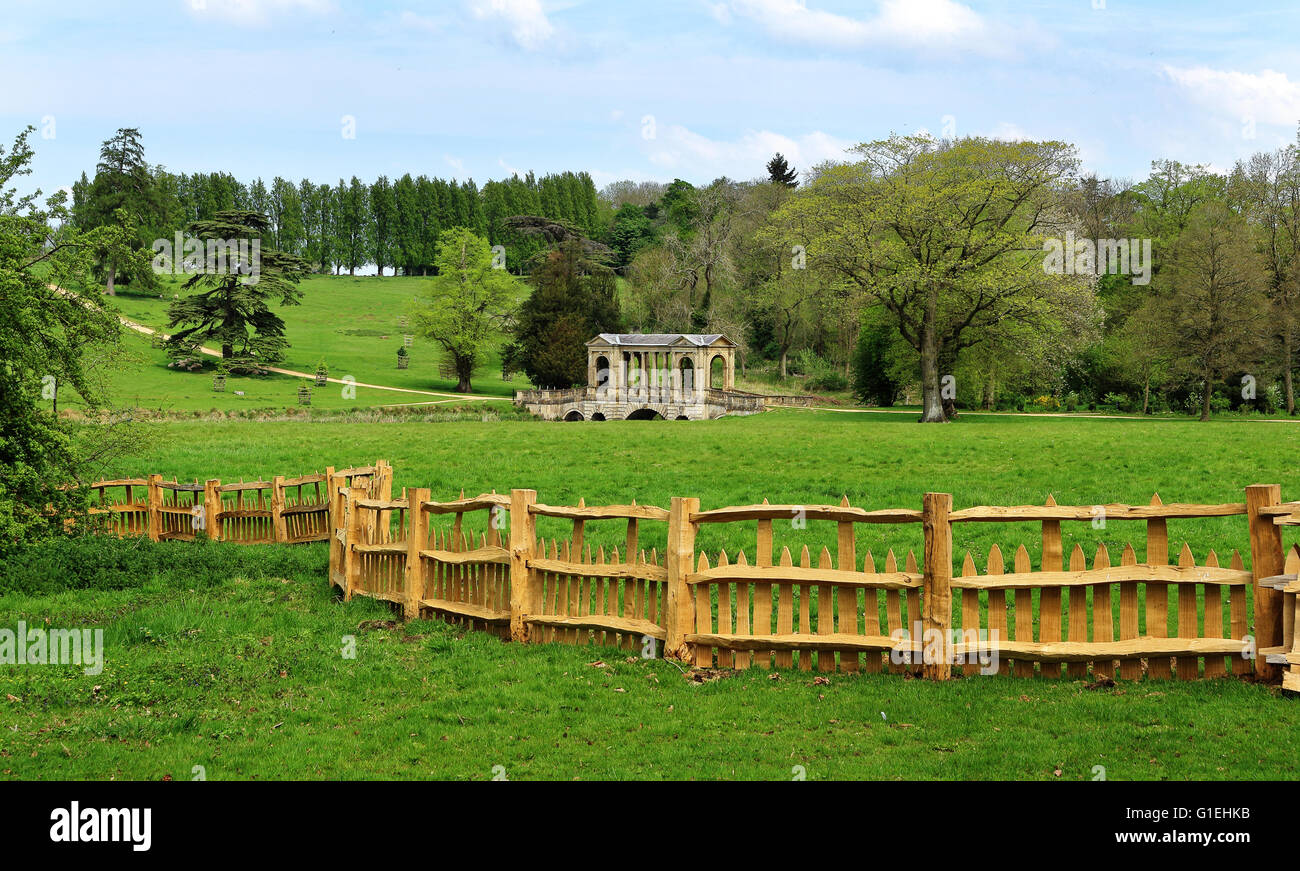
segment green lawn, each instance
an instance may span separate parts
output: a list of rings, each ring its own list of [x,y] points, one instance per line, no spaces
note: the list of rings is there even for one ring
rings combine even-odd
[[[412,340],[410,369],[397,370],[396,353],[406,331],[398,321],[428,278],[313,276],[302,281],[303,304],[274,309],[284,319],[290,347],[280,367],[312,374],[323,358],[332,378],[351,376],[359,382],[426,391],[453,392],[456,381],[438,377],[440,350],[435,343],[417,336]],[[224,393],[213,392],[210,368],[201,373],[182,373],[167,368],[168,356],[161,350],[151,348],[149,338],[130,331],[126,338],[122,365],[112,381],[112,398],[116,404],[155,409],[189,411],[296,406],[300,379],[283,376],[229,379]],[[168,331],[166,310],[173,293],[183,293],[179,281],[163,278],[163,298],[122,294],[111,300],[122,315],[145,326]],[[344,408],[393,403],[432,401],[435,397],[358,388],[355,398],[345,399],[341,384],[313,391],[313,407]],[[514,390],[531,386],[521,373],[508,382],[501,380],[499,345],[490,347],[472,383],[476,394],[511,397]],[[74,396],[61,397],[65,406],[77,406]]]
[[[1197,682],[1144,681],[1091,691],[1082,681],[972,677],[939,685],[891,675],[831,676],[828,685],[803,672],[747,672],[697,686],[670,662],[633,660],[615,649],[511,644],[430,622],[366,631],[358,625],[390,616],[384,605],[333,602],[325,586],[325,547],[271,548],[99,541],[30,556],[12,565],[0,588],[0,626],[49,621],[52,626],[103,626],[107,637],[107,665],[98,677],[65,667],[4,667],[0,771],[11,777],[188,778],[195,764],[218,778],[349,777],[489,778],[499,764],[510,778],[790,778],[799,764],[810,778],[1092,778],[1099,764],[1110,778],[1295,778],[1299,764],[1281,736],[1300,724],[1300,706],[1276,691],[1236,680]],[[698,495],[705,508],[759,501],[804,504],[849,500],[864,507],[919,506],[925,490],[951,491],[956,505],[1041,503],[1049,491],[1062,503],[1147,502],[1155,489],[1167,501],[1238,502],[1250,482],[1280,483],[1285,499],[1300,495],[1300,470],[1292,463],[1300,433],[1292,424],[966,416],[956,425],[921,427],[902,415],[783,411],[710,422],[409,422],[170,420],[143,424],[140,455],[120,460],[114,473],[245,479],[390,459],[398,486],[431,486],[436,498],[528,486],[553,504],[624,502],[667,505],[671,495]],[[1171,553],[1186,538],[1200,560],[1209,548],[1250,558],[1244,518],[1170,523]],[[1031,524],[959,524],[956,555],[1025,543],[1037,561],[1038,528]],[[1086,523],[1064,524],[1065,547],[1105,542],[1114,556],[1127,540],[1144,553],[1143,526],[1115,521],[1101,531]],[[858,551],[920,548],[919,527],[876,526],[859,529]],[[700,546],[753,549],[754,525],[706,526]],[[811,522],[806,530],[776,527],[777,545],[834,546],[834,525]],[[621,524],[588,524],[588,541],[619,543]],[[341,657],[344,635],[357,635],[357,658]],[[648,548],[663,532],[646,523],[640,538]],[[564,536],[565,523],[543,525],[543,535]]]
[[[1060,504],[1147,503],[1155,491],[1167,502],[1241,502],[1248,483],[1280,483],[1285,498],[1300,498],[1300,468],[1286,460],[1300,447],[1300,425],[1251,421],[1132,420],[975,416],[944,426],[920,426],[910,415],[783,410],[750,417],[697,422],[676,421],[559,423],[535,421],[368,423],[323,419],[312,423],[203,420],[146,422],[140,453],[105,470],[114,476],[155,472],[184,481],[212,477],[253,480],[275,474],[290,475],[387,459],[395,466],[395,487],[430,487],[436,499],[518,487],[536,489],[542,502],[573,505],[582,496],[590,505],[636,501],[667,507],[672,496],[698,496],[705,508],[769,501],[779,504],[836,504],[845,494],[856,507],[920,507],[924,491],[950,492],[955,506],[1041,504],[1050,492]],[[1236,547],[1250,564],[1243,517],[1170,522],[1171,554],[1186,539],[1200,560],[1211,546],[1224,558]],[[954,535],[957,555],[970,548],[981,566],[988,546],[1025,543],[1036,557],[1037,529],[1032,524],[959,524]],[[1103,541],[1115,558],[1130,540],[1141,557],[1145,546],[1143,525],[1115,520],[1101,531],[1084,522],[1063,525],[1066,555],[1077,541],[1090,557]],[[920,526],[859,526],[859,549],[920,548]],[[705,548],[753,546],[753,524],[707,525],[700,540]],[[811,523],[806,531],[776,524],[777,545],[834,544],[833,531]],[[543,533],[560,535],[566,526],[543,519]],[[652,543],[655,525],[647,524],[641,541]],[[587,537],[598,542],[602,526],[594,524]],[[620,530],[607,528],[611,543],[622,539]]]
[[[1300,765],[1284,736],[1300,727],[1300,705],[1268,689],[1237,681],[1126,683],[1092,691],[1081,682],[969,677],[939,684],[887,675],[831,676],[827,684],[806,673],[748,671],[700,685],[676,665],[608,649],[508,643],[427,620],[387,627],[388,609],[370,600],[343,605],[328,596],[323,578],[326,550],[318,544],[280,555],[263,548],[114,542],[34,557],[32,574],[58,576],[34,595],[12,592],[0,598],[0,625],[49,620],[52,626],[106,626],[106,665],[93,677],[74,667],[30,666],[0,668],[0,773],[8,778],[190,779],[199,765],[208,779],[381,778],[514,779],[794,779],[852,778],[1095,779],[1102,765],[1108,780],[1296,778]],[[71,555],[84,572],[69,581],[56,562]],[[355,659],[342,655],[349,636],[355,637]],[[110,589],[77,589],[80,582]]]

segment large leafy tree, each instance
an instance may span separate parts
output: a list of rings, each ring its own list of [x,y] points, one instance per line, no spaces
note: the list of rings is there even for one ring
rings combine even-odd
[[[21,196],[13,182],[29,173],[33,151],[27,141],[33,127],[19,134],[8,151],[0,145],[0,373],[4,386],[0,393],[0,552],[62,528],[61,517],[80,504],[76,493],[55,488],[67,480],[85,480],[84,465],[90,455],[79,447],[74,432],[45,408],[42,399],[62,387],[72,389],[93,407],[103,404],[104,395],[91,362],[93,351],[115,344],[120,330],[116,317],[103,306],[94,284],[93,265],[107,258],[126,270],[141,271],[148,269],[147,255],[135,247],[137,239],[131,215],[119,210],[113,221],[86,231],[73,223],[62,192],[39,204],[40,191]]]
[[[1062,231],[1058,195],[1078,163],[1072,146],[1058,142],[1004,142],[974,137],[941,144],[927,137],[894,137],[856,147],[857,162],[822,167],[812,182],[789,199],[776,218],[808,238],[788,238],[789,243],[805,245],[811,266],[853,283],[892,315],[900,333],[920,356],[924,422],[945,422],[953,412],[941,388],[941,377],[954,371],[958,354],[1009,320],[1037,326],[1050,323],[1064,307],[1090,304],[1091,298],[1043,269],[1043,237]]]
[[[94,180],[74,185],[75,219],[80,227],[87,230],[114,223],[121,212],[131,216],[133,229],[133,251],[148,250],[152,240],[166,231],[164,211],[153,175],[146,161],[140,131],[135,128],[122,128],[102,144]],[[135,281],[146,287],[154,286],[153,274],[147,269],[132,272],[111,252],[96,266],[104,277],[105,294],[115,295],[119,278]]]
[[[1300,149],[1294,143],[1274,151],[1258,153],[1236,167],[1231,180],[1232,195],[1241,205],[1241,210],[1257,230],[1256,239],[1267,273],[1267,288],[1272,310],[1270,321],[1274,334],[1272,346],[1267,356],[1281,374],[1286,412],[1293,416],[1296,410],[1293,370],[1297,355],[1297,335],[1300,331]]]
[[[546,253],[532,272],[533,292],[521,306],[516,319],[511,360],[519,365],[534,384],[557,388],[564,388],[587,383],[587,359],[585,343],[600,332],[616,332],[621,329],[613,269],[597,256],[593,256],[579,239],[568,239]]]
[[[168,338],[168,348],[176,356],[190,356],[197,345],[212,343],[220,345],[223,359],[241,367],[255,367],[280,361],[287,346],[284,321],[271,309],[272,304],[287,305],[300,304],[302,293],[297,286],[306,271],[307,263],[295,255],[282,252],[265,244],[271,228],[267,216],[254,212],[236,210],[218,213],[214,219],[194,222],[188,230],[203,243],[248,240],[250,254],[252,240],[259,240],[260,261],[254,275],[235,271],[213,272],[205,268],[187,280],[185,290],[194,292],[173,302],[169,308],[169,327],[181,327]]]
[[[498,332],[499,326],[522,287],[519,281],[503,269],[494,268],[492,252],[487,240],[465,228],[456,228],[443,233],[439,240],[435,261],[438,274],[427,282],[427,289],[412,308],[412,326],[418,333],[437,342],[452,360],[458,379],[456,390],[463,393],[472,392],[472,375],[490,341]]]
[[[1167,349],[1173,372],[1197,386],[1201,396],[1201,420],[1209,420],[1212,394],[1217,383],[1231,374],[1250,374],[1260,359],[1263,326],[1268,316],[1266,267],[1246,220],[1219,201],[1208,201],[1191,211],[1184,231],[1167,254],[1164,268],[1155,283],[1156,292],[1147,303],[1155,309],[1148,322],[1164,326],[1151,332],[1148,340]]]

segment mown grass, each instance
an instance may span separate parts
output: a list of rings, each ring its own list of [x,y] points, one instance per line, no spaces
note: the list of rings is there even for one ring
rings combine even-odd
[[[38,594],[10,591],[0,597],[0,625],[104,626],[107,654],[102,674],[86,675],[73,666],[0,667],[0,775],[10,779],[191,779],[200,765],[207,779],[359,778],[532,779],[792,779],[853,778],[1094,779],[1103,765],[1107,780],[1293,778],[1300,766],[1282,736],[1300,726],[1300,706],[1269,689],[1238,681],[1122,683],[1111,689],[1089,689],[1083,682],[968,677],[940,685],[888,675],[831,676],[826,684],[805,673],[748,671],[699,685],[673,664],[603,648],[505,644],[487,635],[427,621],[389,627],[387,608],[366,599],[342,605],[325,591],[323,546],[282,549],[106,541],[62,544],[43,556],[96,567],[99,575],[63,585],[41,568]],[[342,656],[349,635],[355,639],[355,659]]]
[[[323,358],[332,378],[351,376],[359,382],[426,391],[453,392],[456,382],[438,377],[438,362],[442,353],[435,343],[417,336],[410,347],[411,361],[409,369],[397,370],[396,353],[409,329],[399,323],[409,301],[422,292],[428,278],[384,277],[311,276],[299,284],[304,294],[301,305],[274,308],[285,323],[289,349],[279,367],[313,374]],[[124,360],[111,379],[111,397],[115,404],[157,409],[196,410],[295,406],[301,379],[285,376],[229,378],[224,393],[213,392],[211,367],[195,374],[168,369],[166,352],[151,347],[149,338],[129,330],[124,340]],[[174,293],[184,293],[178,280],[163,277],[161,298],[123,293],[110,301],[123,316],[154,329],[168,332],[166,311]],[[333,384],[313,391],[313,406],[332,408],[429,401],[436,397],[357,388],[355,397],[344,398],[342,385]],[[488,347],[473,382],[475,394],[508,397],[517,389],[529,387],[526,377],[517,373],[509,383],[501,378],[499,341]],[[65,408],[79,404],[72,395],[60,399]]]
[[[395,487],[429,487],[436,499],[518,487],[536,489],[540,501],[553,504],[637,502],[668,507],[672,496],[697,496],[705,509],[763,501],[797,505],[836,503],[846,495],[854,506],[920,508],[923,492],[951,492],[955,506],[1042,504],[1050,492],[1060,504],[1147,503],[1155,492],[1166,502],[1242,502],[1248,483],[1280,483],[1285,498],[1300,497],[1300,469],[1286,459],[1300,446],[1300,426],[1253,421],[1122,420],[968,416],[949,426],[918,426],[909,415],[788,410],[705,422],[600,422],[567,424],[533,421],[367,423],[326,420],[310,423],[206,420],[146,422],[140,454],[118,460],[110,474],[162,473],[166,478],[248,480],[389,460],[395,466]],[[1245,520],[1241,517],[1170,522],[1171,556],[1187,540],[1199,561],[1213,547],[1225,563],[1234,548],[1250,563]],[[998,543],[1007,559],[1021,542],[1037,557],[1038,529],[1033,524],[958,524],[954,548],[958,559],[969,549],[982,569],[989,546]],[[1103,530],[1086,523],[1063,524],[1066,553],[1078,542],[1090,559],[1099,543],[1105,543],[1115,561],[1127,541],[1143,556],[1146,538],[1142,523],[1111,521]],[[914,525],[859,525],[858,552],[920,549],[920,528]],[[832,525],[810,522],[807,529],[776,523],[777,546],[835,546]],[[754,525],[706,525],[700,534],[702,548],[753,548]],[[589,524],[588,540],[621,542],[619,524]],[[663,537],[664,526],[647,522],[640,539],[648,548]],[[542,519],[542,534],[560,537],[567,525]]]
[[[675,665],[604,648],[509,644],[430,621],[366,631],[361,623],[390,618],[386,607],[370,601],[335,602],[325,588],[325,547],[265,548],[94,540],[23,554],[0,583],[0,625],[104,626],[109,654],[103,674],[90,677],[71,667],[0,667],[0,773],[14,778],[188,778],[202,764],[209,778],[382,777],[490,778],[499,764],[510,778],[791,778],[802,765],[809,778],[1092,778],[1100,764],[1109,778],[1294,778],[1298,762],[1277,736],[1300,724],[1300,707],[1274,690],[1237,680],[1121,682],[1111,689],[1090,689],[1083,681],[972,677],[937,685],[893,675],[832,676],[825,685],[806,672],[748,672],[698,685]],[[392,423],[207,420],[148,422],[140,455],[121,459],[116,473],[247,479],[390,459],[398,486],[430,486],[436,498],[528,486],[552,504],[627,502],[667,505],[672,495],[698,495],[705,508],[761,501],[806,504],[849,500],[864,507],[919,506],[926,490],[952,492],[956,505],[1041,503],[1049,491],[1062,503],[1146,502],[1155,490],[1167,501],[1232,502],[1257,480],[1281,484],[1285,498],[1296,498],[1300,473],[1292,462],[1300,435],[1290,424],[967,417],[954,425],[921,427],[900,415],[788,411],[718,421],[560,424],[529,421]],[[1171,554],[1185,538],[1200,561],[1208,549],[1250,551],[1243,517],[1170,523]],[[1025,543],[1037,563],[1038,528],[1032,524],[958,525],[956,555]],[[1105,541],[1114,559],[1126,540],[1145,553],[1143,525],[1115,522],[1100,530],[1085,522],[1064,524],[1065,548]],[[919,548],[918,526],[871,526],[859,529],[858,551]],[[810,522],[805,530],[777,523],[777,545],[834,548],[834,524]],[[705,526],[700,547],[753,550],[754,525]],[[621,523],[588,524],[588,541],[621,543]],[[662,526],[644,523],[641,543],[662,542]],[[543,524],[543,535],[562,537],[568,527],[557,521]],[[356,659],[340,655],[346,635],[356,636]]]

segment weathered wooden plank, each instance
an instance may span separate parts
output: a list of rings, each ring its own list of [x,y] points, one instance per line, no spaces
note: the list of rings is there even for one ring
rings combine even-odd
[[[1146,630],[1149,635],[1161,638],[1168,637],[1168,583],[1147,583],[1146,588]],[[1147,550],[1146,563],[1155,566],[1164,567],[1168,565],[1167,522],[1162,516],[1157,519],[1150,519],[1147,523]],[[1171,659],[1157,657],[1148,661],[1148,673],[1150,677],[1166,679],[1173,676]],[[1152,499],[1152,506],[1161,506],[1160,497],[1156,493]]]
[[[1097,516],[1098,506],[1062,506],[1054,504],[1040,506],[980,506],[954,511],[950,517],[951,522],[1064,521],[1089,521]],[[1106,520],[1146,520],[1156,518],[1197,518],[1246,515],[1246,505],[1242,503],[1218,504],[1188,504],[1172,503],[1168,505],[1154,503],[1147,506],[1112,504],[1102,506]]]
[[[844,586],[853,588],[872,587],[879,589],[920,589],[924,577],[918,572],[892,572],[867,574],[860,572],[851,572],[835,569],[809,568],[792,566],[748,566],[732,565],[715,567],[706,572],[696,572],[688,575],[686,582],[691,585],[716,583],[728,581],[759,581],[791,583],[810,585]]]
[[[567,628],[625,634],[640,638],[646,635],[663,642],[667,637],[667,630],[649,621],[602,614],[588,614],[583,616],[533,615],[524,614],[523,619],[526,624],[559,628]]]
[[[836,586],[838,618],[836,631],[843,634],[856,635],[858,631],[857,604],[857,589],[848,585]],[[837,526],[837,545],[836,566],[839,570],[856,573],[855,529],[851,522],[839,522]],[[846,649],[839,651],[839,662],[841,671],[851,673],[859,671],[859,652]],[[849,507],[847,496],[841,499],[841,507]],[[868,599],[874,601],[874,594],[868,594]]]
[[[1063,604],[1060,586],[1044,586],[1040,592],[1039,613],[1040,642],[1050,643],[1062,641]],[[1042,522],[1042,535],[1041,572],[1037,580],[1042,583],[1042,575],[1062,572],[1063,560],[1060,520],[1049,519]],[[1060,667],[1053,664],[1040,663],[1040,676],[1060,677]],[[1046,501],[1049,508],[1056,507],[1055,499],[1049,494]]]
[[[773,505],[765,502],[759,505],[735,506],[694,513],[691,517],[692,521],[698,523],[750,520],[769,520],[800,518],[811,520],[825,520],[870,523],[909,523],[922,521],[921,512],[911,509],[888,509],[869,511],[859,508],[845,506],[817,505]]]
[[[532,514],[559,518],[589,520],[618,519],[667,521],[670,514],[669,510],[654,506],[633,504],[629,505],[581,506],[577,507],[563,506],[554,506],[538,503],[531,506],[529,510]]]
[[[772,588],[770,583],[756,579],[754,590],[754,615],[752,631],[756,636],[768,636],[772,634]],[[773,546],[772,521],[768,519],[759,519],[757,523],[755,565],[760,568],[772,566]],[[764,669],[770,669],[772,660],[771,651],[759,647],[753,652],[752,664]]]
[[[1110,583],[1100,583],[1092,587],[1091,617],[1092,625],[1092,642],[1097,643],[1108,643],[1114,640],[1114,616],[1112,602],[1112,587]],[[1113,678],[1115,674],[1116,661],[1108,658],[1100,658],[1092,663],[1094,679],[1103,678]],[[1104,543],[1099,543],[1093,562],[1093,569],[1106,569],[1111,565],[1108,551]]]
[[[788,635],[793,633],[793,584],[789,583],[777,584],[777,626],[776,631],[778,635]],[[775,649],[775,659],[777,668],[793,668],[793,658],[789,649]],[[787,576],[792,573],[793,562],[788,547],[783,547],[778,563],[782,573]]]
[[[668,579],[667,569],[658,566],[624,563],[616,564],[608,563],[586,564],[567,561],[538,558],[533,558],[528,561],[530,567],[550,573],[585,578],[604,578],[664,581]],[[688,581],[688,583],[698,583],[698,581]]]
[[[453,551],[434,549],[420,550],[419,557],[442,563],[459,565],[468,564],[493,564],[510,565],[510,554],[505,548],[498,546],[483,546],[472,550],[458,551]]]
[[[1067,633],[1069,641],[1075,643],[1085,643],[1089,642],[1088,631],[1088,614],[1087,595],[1090,587],[1075,586],[1068,588],[1068,624]],[[1071,571],[1081,571],[1087,569],[1087,561],[1081,546],[1077,542],[1071,551],[1069,565]],[[1069,677],[1075,679],[1087,678],[1089,664],[1085,662],[1072,662],[1067,665],[1066,672]]]
[[[1172,657],[1182,655],[1194,657],[1213,654],[1222,655],[1239,650],[1239,645],[1229,639],[1193,638],[1158,638],[1144,636],[1134,639],[1104,643],[1048,642],[1025,643],[1016,641],[1004,642],[999,647],[1000,654],[1014,656],[1018,654],[1041,661],[1056,662],[1088,662],[1097,658],[1138,657]],[[965,645],[959,645],[957,653],[966,653]]]
[[[1199,620],[1197,595],[1198,585],[1193,584],[1175,586],[1178,604],[1178,612],[1177,636],[1183,638],[1194,638],[1203,636],[1198,625]],[[1200,673],[1199,663],[1196,657],[1181,656],[1176,660],[1176,674],[1180,680],[1196,680]],[[1187,543],[1185,541],[1179,555],[1178,566],[1195,568],[1195,560]]]
[[[992,640],[1010,638],[1008,627],[1008,602],[1005,588],[991,588],[988,592],[988,630],[986,638]],[[986,567],[986,573],[991,579],[1004,575],[1004,561],[1000,548],[995,544],[991,547]],[[999,660],[999,674],[1010,675],[1010,662]]]
[[[1014,640],[1018,643],[1032,643],[1034,639],[1034,625],[1032,591],[1027,587],[1015,587],[1014,600]],[[1026,547],[1022,544],[1017,548],[1013,563],[1015,580],[1019,580],[1033,571]],[[1035,673],[1034,662],[1021,657],[1015,657],[1015,673],[1017,677],[1033,677]]]

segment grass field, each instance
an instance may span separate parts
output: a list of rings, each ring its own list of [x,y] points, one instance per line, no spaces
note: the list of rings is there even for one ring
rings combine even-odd
[[[302,281],[303,304],[274,309],[284,319],[290,347],[279,367],[312,374],[323,358],[333,378],[351,375],[356,381],[422,391],[451,392],[457,384],[438,375],[439,348],[433,342],[416,336],[412,341],[410,369],[397,370],[396,353],[407,330],[399,322],[407,303],[420,292],[427,278],[314,276]],[[129,331],[125,338],[124,359],[112,382],[111,397],[115,404],[144,408],[186,411],[216,409],[220,410],[296,406],[300,379],[284,376],[228,378],[225,393],[212,391],[211,369],[188,374],[167,369],[168,355],[151,347],[148,337]],[[183,293],[179,282],[164,277],[162,298],[122,294],[111,301],[124,317],[148,327],[168,332],[166,312],[173,293]],[[338,408],[433,400],[437,397],[357,388],[355,399],[344,399],[341,385],[332,384],[313,392],[313,407]],[[489,348],[472,383],[476,394],[507,397],[530,384],[521,372],[508,382],[501,380],[499,344]],[[76,407],[76,398],[61,398],[64,407]]]
[[[276,548],[90,539],[41,547],[0,569],[0,626],[103,627],[107,659],[101,675],[56,666],[0,669],[0,774],[12,778],[190,778],[201,765],[209,778],[491,778],[497,765],[510,778],[777,778],[864,778],[1093,779],[1102,765],[1107,778],[1295,779],[1300,765],[1281,736],[1300,725],[1300,705],[1274,690],[1237,680],[1127,683],[1095,690],[1080,682],[973,676],[938,685],[891,675],[832,675],[827,685],[802,672],[748,672],[697,684],[675,664],[602,648],[510,644],[429,621],[390,626],[387,607],[371,601],[337,602],[328,595],[324,545]],[[463,421],[417,416],[395,422],[339,410],[438,398],[361,389],[347,401],[337,385],[315,391],[312,410],[282,420],[229,417],[294,406],[298,378],[229,379],[226,393],[212,393],[210,374],[176,374],[142,336],[130,335],[128,363],[112,387],[119,403],[175,413],[135,423],[138,449],[104,470],[107,475],[250,480],[390,460],[397,487],[430,486],[435,499],[524,486],[550,504],[669,503],[672,496],[697,496],[705,508],[760,502],[818,505],[847,497],[857,507],[919,507],[925,491],[952,492],[955,506],[1041,504],[1050,492],[1061,504],[1146,503],[1156,491],[1167,502],[1237,502],[1251,482],[1278,483],[1292,500],[1300,493],[1300,430],[1294,423],[1231,418],[1202,423],[1183,418],[1138,420],[963,414],[955,425],[921,427],[910,413],[787,410],[707,422],[548,423],[512,417],[505,402],[466,408]],[[418,279],[313,278],[305,283],[309,304],[284,310],[292,346],[285,367],[310,372],[324,355],[333,377],[445,392],[452,383],[438,380],[434,349],[416,339],[412,370],[396,370],[397,317]],[[1187,540],[1199,562],[1209,549],[1250,559],[1245,520],[1235,517],[1170,523],[1171,554]],[[994,543],[1008,555],[1023,542],[1037,562],[1039,528],[1032,524],[961,524],[955,528],[955,558],[970,550],[980,566]],[[1144,526],[1115,520],[1103,529],[1065,523],[1064,548],[1132,545],[1145,552]],[[920,526],[858,526],[858,554],[921,549]],[[700,548],[754,551],[753,522],[704,527]],[[776,523],[777,546],[834,547],[834,525],[812,522],[806,530]],[[166,301],[122,296],[117,305],[133,320],[161,327]],[[505,397],[523,382],[502,383],[494,357],[475,380],[476,392]],[[621,523],[592,523],[585,534],[591,544],[621,545]],[[540,534],[563,539],[569,525],[542,517]],[[644,523],[641,544],[663,543],[662,524]],[[342,656],[346,636],[355,636],[356,658]]]
[[[832,676],[826,684],[805,673],[750,671],[699,685],[676,665],[608,649],[510,644],[427,620],[389,627],[387,609],[371,600],[342,604],[328,597],[323,579],[326,549],[318,545],[294,550],[113,541],[33,555],[24,578],[51,578],[32,594],[11,592],[0,598],[0,625],[49,620],[53,626],[106,626],[106,665],[98,676],[73,667],[11,667],[0,671],[0,774],[7,778],[191,779],[200,765],[207,779],[357,778],[536,779],[795,779],[853,778],[1096,779],[1101,765],[1108,780],[1296,778],[1300,764],[1284,736],[1300,726],[1300,705],[1265,688],[1238,681],[1124,683],[1095,691],[1078,682],[969,677],[941,685],[889,675]],[[61,568],[70,557],[80,569],[72,579]],[[351,635],[356,657],[342,656]]]
[[[672,496],[699,496],[705,508],[751,503],[824,504],[847,495],[852,504],[866,508],[919,507],[924,491],[952,492],[955,506],[1041,504],[1050,492],[1060,504],[1147,503],[1155,491],[1167,502],[1239,502],[1248,483],[1279,483],[1285,495],[1300,493],[1300,470],[1286,460],[1300,445],[1300,426],[1253,421],[1130,420],[971,416],[948,426],[918,426],[910,415],[787,410],[707,422],[600,422],[564,424],[535,421],[400,423],[187,420],[142,423],[142,449],[105,471],[114,476],[155,472],[184,481],[209,477],[254,480],[274,474],[290,475],[387,459],[395,466],[395,487],[430,487],[436,499],[523,486],[537,490],[540,501],[555,504],[639,502],[667,507]],[[1224,556],[1239,547],[1250,562],[1242,517],[1171,522],[1171,547],[1188,540],[1199,559],[1211,546]],[[1114,552],[1130,539],[1141,556],[1145,548],[1143,526],[1116,521],[1101,531],[1084,522],[1063,526],[1067,552],[1078,541],[1090,557],[1100,541]],[[1029,524],[964,524],[957,527],[955,544],[981,554],[992,544],[1034,543],[1037,533]],[[920,547],[918,526],[867,526],[859,529],[859,548]],[[708,547],[752,546],[752,523],[706,526],[701,542]],[[807,531],[777,526],[777,544],[825,543],[828,531],[812,523]],[[563,533],[562,523],[542,527],[546,535]],[[650,543],[655,530],[646,528],[641,540]],[[610,527],[611,542],[622,533]],[[587,535],[601,535],[599,523]]]

